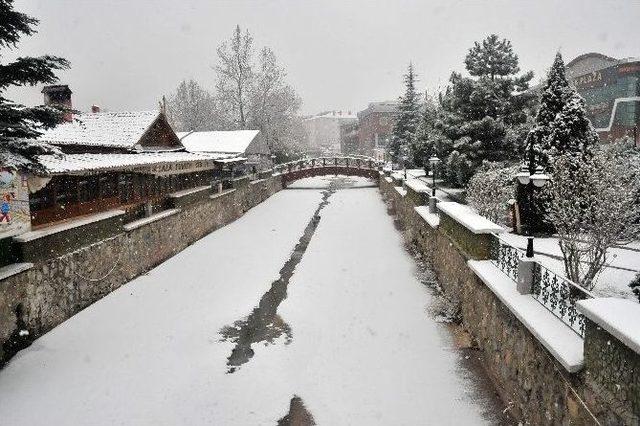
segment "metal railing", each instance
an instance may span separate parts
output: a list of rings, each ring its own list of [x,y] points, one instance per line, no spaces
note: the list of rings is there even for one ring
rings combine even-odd
[[[567,279],[557,274],[536,262],[533,269],[533,275],[532,296],[549,311],[558,318],[580,336],[584,337],[585,320],[583,315],[577,311],[576,306],[577,301],[594,297],[589,291]]]
[[[492,263],[513,280],[517,282],[518,276],[518,269],[519,259],[525,255],[523,251],[500,240],[495,234],[490,247],[490,259]]]
[[[359,156],[335,156],[333,157],[322,157],[297,160],[291,162],[279,164],[274,167],[276,172],[284,173],[301,170],[325,167],[347,167],[361,169],[377,170],[381,167],[381,163],[369,157]]]
[[[583,315],[578,312],[576,306],[576,301],[594,297],[591,293],[583,288],[564,277],[535,262],[533,266],[533,279],[531,291],[531,296],[539,303],[581,337],[584,337],[585,321]],[[524,255],[523,251],[504,242],[495,235],[490,248],[490,261],[499,269],[514,281],[518,282],[518,267],[519,261]]]

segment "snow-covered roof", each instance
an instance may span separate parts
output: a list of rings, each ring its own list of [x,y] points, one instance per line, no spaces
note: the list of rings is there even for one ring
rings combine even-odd
[[[258,135],[260,130],[236,130],[234,131],[212,131],[190,132],[178,132],[177,134],[187,151],[195,153],[207,152],[212,153],[224,153],[243,154]]]
[[[78,114],[73,116],[73,121],[63,123],[45,132],[39,139],[55,145],[77,145],[132,149],[158,117],[159,111],[139,111],[137,112],[109,112]]]
[[[350,112],[336,111],[326,111],[328,112],[323,112],[306,118],[304,121],[309,121],[321,119],[351,120],[352,121],[357,120],[357,115]]]
[[[60,156],[50,155],[40,155],[37,160],[42,164],[50,175],[65,174],[126,169],[140,166],[190,162],[197,161],[208,161],[212,162],[225,161],[233,157],[227,154],[200,154],[185,152],[145,152],[143,153],[121,154],[82,153],[78,154],[68,154]],[[241,158],[233,158],[233,160],[244,160]]]

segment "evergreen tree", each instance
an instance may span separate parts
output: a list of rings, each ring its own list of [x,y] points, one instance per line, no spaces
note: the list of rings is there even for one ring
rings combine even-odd
[[[640,301],[640,273],[638,273],[635,277],[629,284],[629,286],[638,299],[639,303]]]
[[[0,65],[0,164],[7,167],[37,171],[41,168],[35,160],[36,155],[58,152],[52,147],[34,140],[41,134],[43,129],[52,127],[60,122],[64,111],[57,108],[45,106],[27,107],[13,102],[1,94],[11,86],[50,84],[57,80],[54,71],[69,68],[69,62],[56,56],[45,55],[40,57],[21,57],[12,62]],[[22,36],[34,35],[39,20],[14,10],[13,0],[0,0],[0,49],[14,50]]]
[[[560,155],[569,152],[580,152],[588,156],[592,146],[597,140],[597,136],[586,117],[584,102],[573,88],[569,84],[565,74],[565,66],[561,54],[557,53],[542,91],[539,108],[535,120],[535,124],[527,136],[527,150],[531,148],[536,152],[536,163],[546,168],[551,166],[550,161],[550,155]]]
[[[411,161],[413,157],[411,153],[411,144],[415,137],[420,119],[420,105],[418,101],[418,95],[415,88],[416,76],[413,69],[413,66],[410,62],[407,72],[403,78],[405,85],[405,94],[399,98],[399,109],[398,113],[392,134],[389,150],[391,157],[394,162],[405,161]]]
[[[500,40],[496,34],[492,34],[483,40],[482,44],[475,42],[465,59],[466,68],[471,75],[478,77],[488,76],[492,81],[498,76],[503,77],[516,74],[520,71],[518,64],[518,57],[513,51],[512,46],[510,41],[505,39]]]
[[[485,161],[496,162],[508,160],[515,161],[520,157],[523,147],[526,134],[526,129],[536,102],[536,95],[529,90],[529,83],[533,77],[533,73],[529,72],[519,75],[518,58],[507,39],[500,40],[496,35],[491,35],[481,43],[476,42],[465,58],[466,69],[472,77],[465,77],[455,71],[450,78],[450,85],[441,97],[441,119],[437,121],[436,129],[452,141],[451,150],[446,157],[447,172],[444,177],[453,185],[465,186],[473,174]]]
[[[534,126],[527,134],[525,162],[528,161],[529,150],[533,149],[535,164],[544,168],[549,175],[553,172],[554,157],[568,155],[576,162],[585,162],[592,156],[592,148],[597,142],[598,136],[586,116],[584,101],[569,84],[565,74],[565,67],[561,54],[557,53],[543,88],[539,109],[536,116]],[[533,232],[553,232],[553,225],[546,220],[546,207],[549,202],[546,191],[534,188],[533,205],[529,205],[526,187],[519,186],[517,192],[517,198],[522,217],[532,216]]]

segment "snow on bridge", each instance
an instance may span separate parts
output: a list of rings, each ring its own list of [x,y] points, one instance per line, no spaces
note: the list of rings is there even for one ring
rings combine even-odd
[[[275,171],[283,174],[283,183],[287,185],[294,181],[304,178],[331,175],[338,176],[336,175],[356,176],[373,179],[377,179],[380,170],[382,170],[382,163],[370,157],[362,156],[335,156],[331,157],[322,157],[299,160],[279,165],[275,167]]]

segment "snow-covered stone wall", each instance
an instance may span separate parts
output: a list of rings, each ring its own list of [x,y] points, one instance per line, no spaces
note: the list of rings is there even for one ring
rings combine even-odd
[[[462,327],[471,334],[487,370],[503,400],[516,418],[530,424],[593,424],[595,415],[601,424],[638,424],[638,354],[630,350],[608,333],[605,337],[590,324],[587,331],[584,347],[586,366],[580,372],[570,373],[543,344],[479,277],[469,266],[468,260],[485,257],[488,234],[474,235],[470,229],[462,230],[459,222],[441,210],[439,225],[435,227],[421,215],[410,197],[404,196],[393,187],[398,183],[381,178],[379,186],[383,196],[390,206],[389,211],[395,215],[405,236],[430,263],[436,274],[445,298],[460,309]]]
[[[150,220],[133,227],[124,227],[116,234],[55,257],[46,256],[41,259],[30,259],[34,264],[32,268],[0,280],[0,365],[17,351],[39,336],[137,276],[144,273],[209,233],[238,218],[245,212],[282,188],[280,176],[270,176],[255,182],[244,180],[234,182],[233,189],[204,197],[198,192],[198,197],[188,194],[181,198],[179,209],[174,209],[171,215],[157,215],[157,220]],[[58,234],[64,236],[64,230]]]

